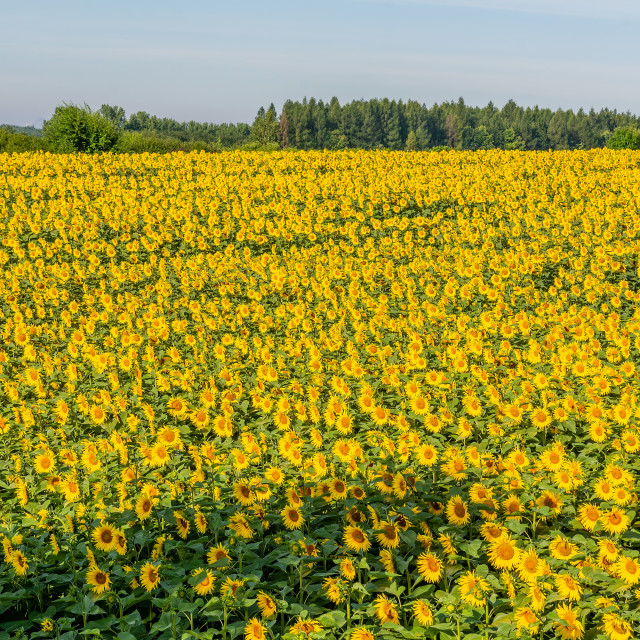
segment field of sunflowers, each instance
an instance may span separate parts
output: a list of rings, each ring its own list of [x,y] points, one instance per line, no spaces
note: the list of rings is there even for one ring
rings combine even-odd
[[[122,640],[149,638],[328,640],[544,638],[628,640],[640,631],[640,538],[637,485],[640,468],[640,272],[640,153],[599,150],[584,152],[312,152],[69,156],[38,153],[0,156],[0,639],[94,637]]]

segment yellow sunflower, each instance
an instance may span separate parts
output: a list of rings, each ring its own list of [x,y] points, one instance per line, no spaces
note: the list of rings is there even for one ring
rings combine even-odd
[[[108,573],[101,570],[98,567],[94,566],[87,571],[86,578],[86,583],[92,586],[92,591],[96,594],[100,594],[110,589],[110,578]]]
[[[140,582],[147,592],[150,592],[160,584],[160,566],[147,561],[140,570]]]
[[[443,571],[443,566],[442,561],[432,554],[424,552],[417,558],[417,565],[418,571],[425,581],[431,583],[436,583],[441,579]]]
[[[347,547],[349,549],[356,552],[367,552],[371,546],[371,543],[366,533],[358,527],[351,526],[347,526],[344,531],[344,543]]]

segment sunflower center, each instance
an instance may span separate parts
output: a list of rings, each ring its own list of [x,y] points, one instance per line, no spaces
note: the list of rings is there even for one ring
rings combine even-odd
[[[427,566],[430,571],[435,573],[439,571],[439,567],[437,561],[433,558],[429,558],[427,561]]]
[[[515,553],[513,548],[508,543],[502,543],[498,549],[498,553],[499,557],[503,560],[509,560],[513,558]]]

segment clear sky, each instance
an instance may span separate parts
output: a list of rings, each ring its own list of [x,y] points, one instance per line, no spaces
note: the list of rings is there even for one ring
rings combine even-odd
[[[94,110],[104,103],[122,106],[128,115],[137,111],[184,120],[216,122],[252,122],[258,108],[273,102],[279,112],[285,99],[301,100],[305,96],[327,101],[336,95],[342,103],[361,98],[415,99],[428,105],[463,97],[469,105],[484,105],[491,100],[500,107],[511,97],[519,104],[555,108],[611,108],[640,114],[640,0],[225,0],[152,0],[55,0],[0,0],[0,123],[39,125],[62,102],[88,103]]]

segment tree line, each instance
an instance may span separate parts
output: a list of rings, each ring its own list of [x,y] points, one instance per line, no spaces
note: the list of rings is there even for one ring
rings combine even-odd
[[[127,118],[123,108],[105,104],[95,112],[86,105],[61,104],[43,127],[43,136],[39,138],[6,128],[0,129],[0,151],[45,150],[64,152],[82,151],[155,152],[201,150],[214,152],[229,149],[376,149],[409,150],[449,149],[474,150],[498,148],[513,150],[582,149],[605,147],[640,149],[639,116],[608,109],[583,111],[518,106],[512,99],[500,109],[491,102],[484,107],[468,106],[463,99],[427,106],[416,101],[377,99],[352,101],[343,105],[334,97],[328,103],[313,98],[300,101],[286,100],[279,115],[272,103],[267,109],[261,107],[252,124],[182,122],[169,118],[161,118],[140,110]]]

